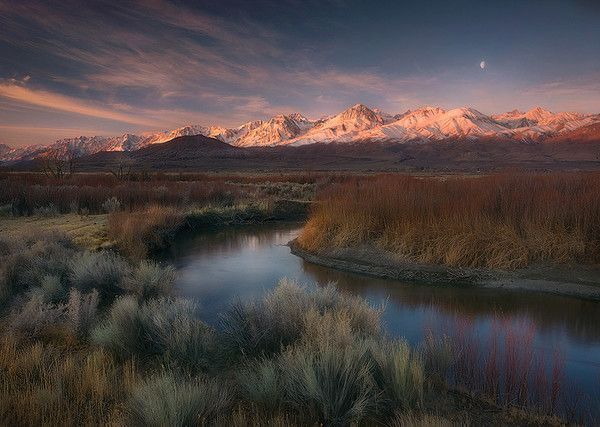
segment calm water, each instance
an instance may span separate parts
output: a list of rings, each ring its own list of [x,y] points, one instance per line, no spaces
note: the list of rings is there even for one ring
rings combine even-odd
[[[428,330],[446,331],[450,326],[467,327],[479,346],[485,345],[492,329],[502,324],[504,328],[512,326],[516,330],[527,330],[532,337],[534,351],[550,355],[559,354],[564,361],[566,384],[562,387],[584,392],[588,400],[587,406],[600,406],[600,304],[573,298],[495,290],[415,285],[346,273],[308,263],[291,254],[286,244],[299,233],[298,224],[221,230],[183,238],[168,256],[179,272],[177,290],[180,295],[198,300],[204,320],[214,324],[223,308],[236,299],[246,300],[256,298],[275,286],[280,278],[287,277],[310,286],[322,285],[332,281],[343,291],[364,296],[374,304],[386,303],[384,319],[387,329],[391,334],[404,337],[413,344],[420,344]]]

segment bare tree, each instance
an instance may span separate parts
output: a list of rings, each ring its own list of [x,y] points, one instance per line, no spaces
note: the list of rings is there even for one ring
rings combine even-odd
[[[76,161],[78,156],[74,148],[67,146],[65,150],[63,150],[56,148],[49,150],[42,158],[42,166],[44,173],[48,176],[59,180],[72,175],[75,171]]]
[[[128,157],[121,157],[115,162],[114,167],[110,169],[110,173],[116,178],[121,181],[128,180],[131,176],[132,168],[134,163],[133,160]]]

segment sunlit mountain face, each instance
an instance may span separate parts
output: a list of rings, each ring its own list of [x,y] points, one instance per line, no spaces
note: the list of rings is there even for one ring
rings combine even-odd
[[[600,35],[600,6],[590,1],[511,2],[462,0],[452,2],[433,0],[425,7],[417,2],[382,1],[375,5],[356,0],[341,2],[260,0],[207,2],[157,0],[112,2],[67,0],[57,3],[32,0],[0,0],[0,145],[0,155],[33,154],[42,146],[64,140],[86,152],[97,150],[131,150],[184,135],[203,134],[240,147],[353,141],[358,139],[435,140],[451,137],[499,136],[524,140],[537,140],[589,124],[600,110]]]
[[[268,120],[252,121],[233,128],[225,128],[216,126],[189,125],[176,129],[153,133],[145,132],[138,135],[126,134],[117,137],[87,136],[61,139],[47,146],[36,145],[20,148],[0,147],[0,160],[7,161],[29,160],[46,155],[50,151],[71,152],[79,156],[83,156],[103,151],[134,151],[155,144],[167,142],[179,137],[199,135],[207,136],[238,147],[257,147],[296,146],[309,144],[390,142],[397,143],[417,143],[453,140],[470,141],[490,140],[490,144],[508,141],[528,143],[541,143],[555,140],[559,137],[568,138],[578,134],[587,139],[599,138],[600,114],[554,113],[538,107],[526,112],[513,111],[492,116],[488,116],[472,108],[459,108],[448,110],[438,107],[425,107],[393,115],[358,104],[335,115],[318,119],[309,119],[298,113],[276,115]]]

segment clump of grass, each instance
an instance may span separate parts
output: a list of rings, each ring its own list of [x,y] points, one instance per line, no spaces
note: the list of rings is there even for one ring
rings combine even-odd
[[[133,271],[130,277],[125,280],[122,286],[125,291],[136,295],[142,299],[148,299],[158,297],[162,295],[167,295],[171,292],[175,278],[175,269],[171,266],[161,266],[153,261],[143,260]]]
[[[94,288],[90,293],[85,294],[75,289],[71,289],[66,307],[66,315],[69,328],[78,339],[82,339],[88,336],[89,332],[96,322],[99,300],[99,292]]]
[[[143,259],[149,254],[169,246],[174,238],[177,231],[183,223],[183,216],[180,211],[169,207],[153,206],[145,210],[130,212],[115,212],[109,215],[108,224],[109,236],[117,245],[122,252],[133,259]]]
[[[393,407],[407,410],[417,408],[423,401],[425,378],[424,366],[421,356],[412,350],[405,341],[400,340],[396,342],[380,342],[371,347],[371,354],[375,363],[374,377],[383,393],[382,397]]]
[[[322,194],[298,240],[301,245],[309,250],[320,251],[328,248],[347,247],[369,244],[394,253],[406,261],[465,267],[481,267],[503,269],[514,269],[538,262],[561,263],[596,263],[600,261],[600,240],[597,227],[600,222],[600,202],[597,196],[600,186],[600,174],[594,173],[570,174],[556,173],[551,175],[501,174],[482,177],[423,178],[399,175],[388,175],[350,180],[329,189]]]
[[[360,341],[341,349],[331,345],[322,345],[317,349],[301,345],[284,353],[281,358],[281,368],[284,373],[285,397],[297,411],[310,411],[319,422],[328,425],[347,425],[361,421],[375,408],[379,394],[374,383],[372,375],[372,363],[369,357],[368,347]]]
[[[373,308],[362,299],[337,292],[333,286],[308,290],[284,278],[274,290],[267,294],[262,301],[246,303],[236,303],[223,313],[221,320],[221,341],[229,357],[238,358],[257,358],[278,353],[285,347],[299,340],[302,336],[303,328],[299,327],[305,323],[305,313],[313,310],[320,314],[330,311],[344,312],[348,318],[352,329],[366,335],[378,335],[380,331],[380,317],[382,310]]]
[[[169,374],[160,374],[141,383],[134,389],[128,405],[129,420],[134,425],[157,426],[182,426],[203,425],[209,423],[224,412],[231,404],[232,398],[224,386],[212,380],[205,380],[195,379],[191,380],[181,379]]]
[[[71,267],[70,280],[71,284],[76,288],[83,291],[90,291],[95,288],[105,296],[113,297],[119,294],[127,277],[130,273],[130,266],[117,254],[107,251],[101,251],[99,252],[85,252],[81,253],[73,259]]]
[[[191,302],[183,299],[159,298],[142,302],[131,296],[125,296],[117,299],[112,305],[105,321],[93,331],[93,338],[95,342],[111,350],[120,357],[138,357],[146,361],[160,360],[191,371],[208,370],[212,343],[212,330],[195,317],[196,306]]]
[[[60,294],[62,285],[69,277],[71,261],[76,252],[71,242],[62,235],[54,234],[44,234],[40,235],[23,235],[20,239],[12,238],[0,238],[0,256],[2,260],[0,264],[0,307],[12,297],[25,292],[34,287],[44,287],[50,293]]]
[[[123,424],[122,407],[130,388],[137,380],[137,374],[132,363],[118,364],[107,352],[96,349],[79,350],[41,343],[21,343],[13,337],[7,336],[0,338],[0,418],[5,425],[76,425]]]

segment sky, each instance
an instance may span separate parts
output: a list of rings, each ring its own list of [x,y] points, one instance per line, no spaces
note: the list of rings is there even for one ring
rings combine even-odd
[[[309,0],[93,1],[67,0],[55,1],[0,0],[0,142],[14,146],[49,143],[59,138],[83,135],[112,135],[171,129],[190,124],[236,126],[249,121],[297,111],[312,119],[335,113],[359,102],[394,114],[427,105],[451,108],[470,106],[488,114],[515,109],[526,110],[537,105],[556,111],[600,112],[600,2],[593,0],[449,0],[395,1]]]

